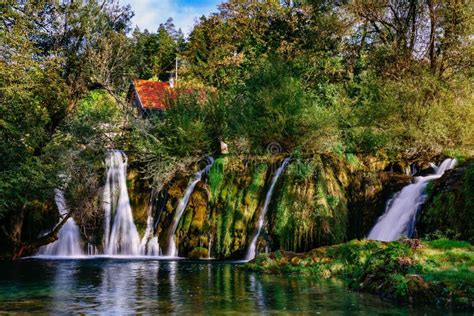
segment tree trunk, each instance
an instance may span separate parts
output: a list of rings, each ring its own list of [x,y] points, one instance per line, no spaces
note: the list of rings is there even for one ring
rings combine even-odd
[[[57,235],[59,231],[71,216],[73,212],[69,212],[53,229],[52,231],[45,235],[31,242],[23,242],[19,239],[12,258],[14,260],[26,254],[30,254],[42,246],[46,245],[55,241],[58,239]]]
[[[433,2],[432,0],[427,0],[427,4],[429,12],[430,24],[430,33],[429,52],[430,66],[432,73],[436,72],[436,64],[435,43],[435,37],[436,23],[436,19],[434,7]]]
[[[12,249],[14,254],[20,247],[21,249],[21,240],[22,234],[23,224],[25,213],[25,206],[21,207],[19,210],[11,216],[9,223],[10,231],[7,232],[9,241],[10,241],[10,249]]]

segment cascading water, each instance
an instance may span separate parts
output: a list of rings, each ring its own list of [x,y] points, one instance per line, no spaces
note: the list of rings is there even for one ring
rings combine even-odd
[[[133,216],[130,204],[126,183],[127,161],[127,156],[121,151],[114,150],[109,153],[106,159],[107,176],[103,194],[103,205],[105,216],[104,253],[107,255],[140,255],[140,240],[138,232],[133,220]]]
[[[174,217],[169,230],[169,235],[168,248],[165,256],[178,257],[178,251],[176,245],[175,234],[177,227],[191,196],[197,183],[201,181],[202,175],[208,172],[214,163],[214,159],[209,156],[206,167],[201,170],[195,174],[193,179],[186,189],[184,195],[181,200],[180,200]]]
[[[273,176],[271,184],[269,189],[267,192],[263,207],[258,220],[257,229],[251,240],[249,247],[247,250],[245,258],[246,261],[249,261],[255,258],[256,254],[256,244],[259,236],[263,227],[266,212],[270,203],[274,188],[276,184],[278,179],[291,159],[287,157],[282,163]]]
[[[377,222],[370,232],[367,238],[370,239],[384,241],[391,241],[399,239],[403,235],[410,237],[413,235],[417,211],[421,205],[425,202],[426,198],[425,189],[429,181],[440,178],[446,170],[453,168],[456,163],[456,159],[445,159],[439,167],[432,165],[435,173],[431,175],[416,177],[415,182],[406,186],[390,200],[388,202],[384,214],[380,216]]]
[[[95,256],[99,254],[98,248],[95,245],[89,244],[87,246],[87,255],[90,256]]]
[[[83,254],[81,244],[80,231],[78,226],[71,216],[62,227],[58,234],[58,240],[45,246],[41,247],[38,253],[39,255],[54,256],[82,256]],[[63,191],[58,189],[54,189],[55,197],[55,201],[61,218],[67,215],[68,211]]]
[[[159,249],[158,238],[153,236],[154,232],[153,208],[153,203],[155,199],[156,192],[153,191],[150,198],[147,211],[147,226],[143,237],[140,244],[140,254],[142,255],[155,256],[159,255]]]

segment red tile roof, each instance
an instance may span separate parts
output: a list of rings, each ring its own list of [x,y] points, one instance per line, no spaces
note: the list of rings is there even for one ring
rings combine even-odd
[[[148,109],[160,109],[162,110],[166,108],[166,104],[169,97],[172,96],[172,91],[170,87],[169,83],[165,82],[152,81],[146,80],[134,80],[133,83],[143,108]]]

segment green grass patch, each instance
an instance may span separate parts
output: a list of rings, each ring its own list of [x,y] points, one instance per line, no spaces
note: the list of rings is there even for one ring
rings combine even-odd
[[[406,240],[386,243],[367,240],[355,240],[342,244],[314,249],[303,254],[282,251],[259,257],[253,262],[248,264],[243,268],[266,273],[275,273],[313,275],[321,278],[338,277],[346,280],[352,289],[379,294],[385,297],[399,302],[444,305],[462,309],[474,309],[470,302],[474,301],[474,249],[471,243],[444,239],[430,241]]]
[[[473,247],[469,242],[463,241],[444,239],[445,238],[431,241],[426,241],[425,244],[427,244],[430,248],[441,249],[448,250],[446,249],[461,248],[471,248]]]

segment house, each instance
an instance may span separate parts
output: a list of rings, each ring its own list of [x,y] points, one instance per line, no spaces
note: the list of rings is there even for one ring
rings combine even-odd
[[[128,98],[129,104],[138,109],[139,113],[144,117],[148,116],[153,113],[161,113],[166,109],[169,98],[174,98],[175,94],[173,88],[173,82],[163,82],[147,80],[133,80],[129,91]]]
[[[170,106],[169,100],[174,100],[180,95],[195,95],[197,102],[205,102],[207,99],[207,92],[216,93],[216,90],[208,87],[206,88],[176,88],[172,77],[169,82],[164,82],[148,80],[133,80],[130,87],[128,95],[128,101],[130,105],[138,109],[139,112],[142,117],[146,117],[157,114],[160,115]]]

